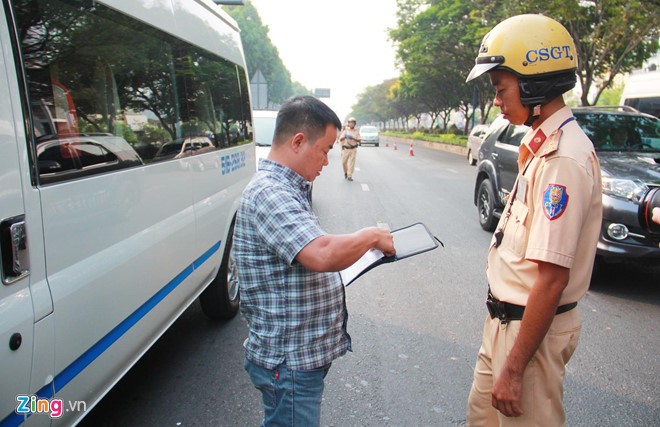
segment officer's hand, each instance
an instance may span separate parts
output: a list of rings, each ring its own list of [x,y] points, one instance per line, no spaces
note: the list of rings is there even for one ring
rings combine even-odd
[[[654,221],[656,223],[660,224],[660,207],[654,207],[652,211],[652,221]]]
[[[504,415],[508,417],[520,417],[523,413],[520,403],[520,398],[522,390],[522,376],[512,375],[504,368],[492,391],[492,406],[502,413]]]

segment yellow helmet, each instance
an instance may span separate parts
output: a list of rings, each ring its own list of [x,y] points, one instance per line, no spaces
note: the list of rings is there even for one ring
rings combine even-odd
[[[518,76],[521,90],[521,99],[524,104],[543,104],[573,88],[576,82],[577,54],[572,37],[563,25],[551,18],[534,14],[525,14],[508,18],[497,25],[483,38],[475,64],[466,80],[468,82],[491,70],[500,69],[509,71]]]

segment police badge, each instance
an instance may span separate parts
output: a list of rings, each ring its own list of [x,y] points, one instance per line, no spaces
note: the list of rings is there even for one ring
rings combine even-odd
[[[543,201],[544,213],[549,220],[554,220],[560,217],[565,211],[567,207],[569,196],[566,191],[566,186],[555,184],[549,184],[543,195]]]

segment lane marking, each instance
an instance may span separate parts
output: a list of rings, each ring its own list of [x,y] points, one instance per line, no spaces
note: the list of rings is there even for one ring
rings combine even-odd
[[[453,173],[458,174],[458,171],[454,170],[455,169],[448,168],[447,170]]]
[[[366,184],[361,184],[362,190],[366,192],[370,191],[369,186]]]

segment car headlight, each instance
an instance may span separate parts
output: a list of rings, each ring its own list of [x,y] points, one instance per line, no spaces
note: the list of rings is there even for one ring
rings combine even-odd
[[[608,195],[632,201],[638,203],[642,195],[649,189],[646,185],[640,181],[636,181],[625,179],[620,179],[606,176],[602,176],[602,192]]]

